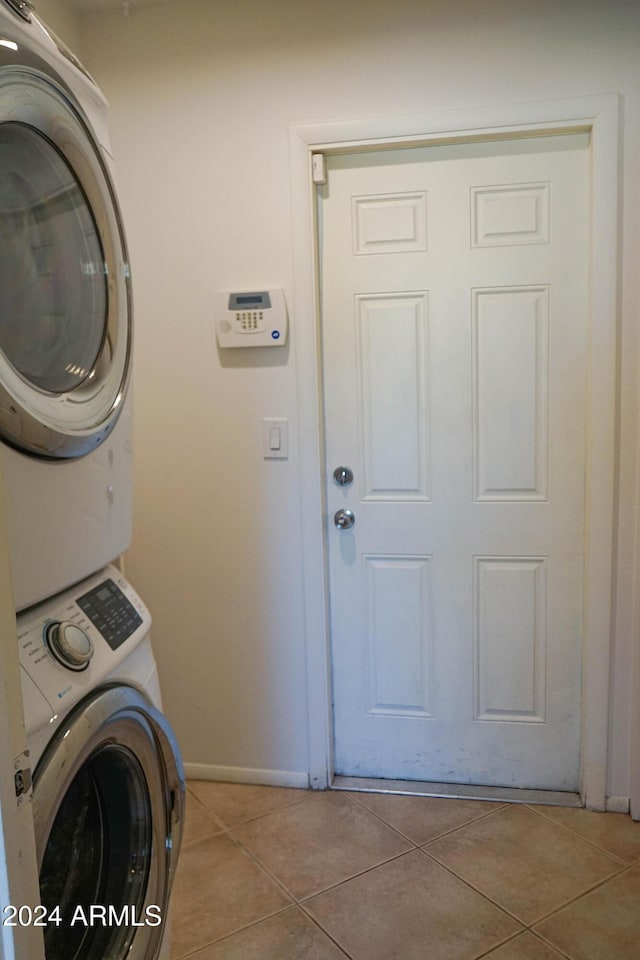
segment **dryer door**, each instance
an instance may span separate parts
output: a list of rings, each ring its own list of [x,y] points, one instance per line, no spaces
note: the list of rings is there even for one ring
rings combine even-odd
[[[75,709],[56,733],[34,774],[33,806],[42,903],[49,919],[44,932],[46,960],[157,960],[166,930],[169,896],[182,834],[185,784],[178,748],[166,719],[136,689],[118,684],[97,691]]]
[[[71,93],[51,76],[51,69],[32,55],[0,47],[0,436],[14,446],[33,455],[50,458],[80,457],[98,446],[111,431],[122,408],[128,378],[131,343],[130,286],[126,248],[116,198],[102,153]],[[25,63],[39,63],[42,70]]]

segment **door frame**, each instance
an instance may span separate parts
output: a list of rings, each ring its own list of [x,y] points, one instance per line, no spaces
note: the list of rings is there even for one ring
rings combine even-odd
[[[299,442],[309,746],[310,786],[324,790],[334,779],[328,569],[323,446],[320,286],[317,201],[312,166],[313,153],[334,154],[408,146],[440,145],[469,141],[583,132],[591,134],[591,217],[587,431],[581,765],[581,796],[590,809],[605,810],[609,731],[609,715],[613,621],[617,403],[618,288],[620,267],[619,232],[619,175],[620,98],[616,93],[567,99],[491,105],[396,116],[289,125],[293,250],[293,300],[297,319],[295,340],[298,386]]]

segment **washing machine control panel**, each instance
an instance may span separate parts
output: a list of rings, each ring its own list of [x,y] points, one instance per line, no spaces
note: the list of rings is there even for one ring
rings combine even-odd
[[[115,650],[130,637],[133,632],[142,624],[142,618],[125,594],[116,584],[113,579],[109,578],[75,601],[99,631],[111,648]]]
[[[69,707],[101,683],[117,676],[119,667],[149,635],[151,620],[148,610],[130,585],[115,567],[111,566],[73,588],[20,614],[17,623],[20,662],[23,672],[32,683],[23,683],[23,693],[30,696],[36,688],[48,704],[52,714]],[[42,711],[38,700],[38,718]]]

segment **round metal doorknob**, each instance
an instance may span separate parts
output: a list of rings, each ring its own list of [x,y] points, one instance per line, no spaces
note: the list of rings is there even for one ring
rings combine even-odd
[[[348,529],[354,526],[355,520],[355,515],[350,509],[339,509],[334,516],[334,523],[337,529]]]
[[[343,466],[338,466],[334,471],[333,476],[335,483],[341,486],[348,486],[353,482],[354,476],[353,472],[349,467]]]

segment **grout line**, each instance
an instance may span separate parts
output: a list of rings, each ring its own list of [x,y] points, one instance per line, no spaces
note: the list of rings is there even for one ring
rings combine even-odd
[[[310,900],[336,889],[379,868],[402,858],[419,850],[415,845],[412,849],[403,851],[397,854],[383,860],[340,880],[312,893],[308,894],[296,901],[299,906],[302,906]]]
[[[550,942],[534,933],[531,929],[527,928],[526,930],[517,933],[501,943],[496,948],[495,946],[473,958],[473,960],[484,960],[484,958],[491,958],[492,952],[522,937],[527,933],[536,938],[537,941],[551,948],[556,955],[560,958],[564,958],[564,960],[577,960]]]
[[[508,915],[518,923],[527,931],[535,933],[534,927],[543,922],[589,895],[601,887],[620,877],[633,868],[633,864],[626,864],[622,870],[613,873],[561,904],[553,908],[548,912],[530,922],[523,919],[515,914],[503,904],[493,898],[485,892],[474,885],[471,881],[456,873],[451,867],[437,859],[434,855],[430,853],[422,846],[421,851],[437,864],[445,869],[453,876],[468,886],[478,894]]]
[[[479,823],[480,821],[496,815],[502,810],[511,806],[508,802],[500,805],[498,809],[488,811],[477,817],[434,837],[419,846],[422,848],[435,841],[451,835],[473,824]]]
[[[289,904],[281,909],[249,922],[247,924],[221,936],[208,941],[198,946],[194,950],[174,958],[172,960],[189,960],[189,958],[196,957],[198,953],[207,948],[229,939],[243,932],[264,922],[296,908],[296,904]]]
[[[477,824],[481,821],[497,815],[506,809],[509,810],[514,806],[508,802],[503,804],[497,809],[489,811],[475,818],[448,830],[443,833],[433,837],[418,846],[422,849],[436,841],[444,838],[461,831],[470,826]]]
[[[300,906],[315,897],[335,889],[384,865],[400,858],[419,849],[415,845],[409,850],[404,850],[390,857],[384,859],[328,885],[303,896],[299,897],[272,873],[270,869],[264,865],[257,855],[243,845],[241,841],[232,836],[230,838],[246,853],[293,901],[295,905]]]
[[[233,834],[232,829],[225,824],[224,828],[220,833],[188,843],[187,847],[191,847],[205,839],[209,839],[212,836],[224,836],[250,860],[265,877],[279,889],[289,902],[279,909],[255,920],[223,936],[199,945],[195,951],[183,955],[175,960],[187,960],[200,950],[219,941],[242,931],[264,920],[268,919],[296,906],[297,902],[296,898],[276,876],[272,874],[254,854]],[[244,826],[243,822],[236,826]]]
[[[480,960],[491,955],[494,951],[499,949],[512,942],[518,938],[523,936],[527,931],[519,931],[499,943],[492,946],[486,950],[474,957],[473,960]]]
[[[207,806],[196,794],[191,791],[194,797],[207,813],[214,816],[223,824],[225,829],[233,829],[249,823],[253,823],[266,817],[277,813],[311,800],[322,792],[316,791],[300,789],[298,792],[303,795],[298,799],[292,799],[273,809],[228,825],[220,813],[219,813],[212,807]],[[292,788],[280,788],[277,787],[268,789],[294,789]],[[233,785],[236,786],[245,786],[243,784]],[[208,783],[213,781],[198,781]]]
[[[481,890],[475,887],[473,883],[455,872],[451,867],[437,859],[434,855],[430,854],[424,847],[418,849],[433,862],[444,869],[453,877],[467,886],[475,893],[490,903],[508,916],[520,925],[521,929],[518,933],[520,934],[529,929],[529,925],[523,920],[512,912],[506,907]]]
[[[580,839],[589,844],[599,851],[606,854],[626,867],[633,863],[637,862],[635,858],[631,861],[627,861],[612,852],[605,847],[586,837],[565,824],[558,822],[548,815],[534,807],[529,807],[527,804],[527,809],[539,816],[549,823],[560,828],[571,835],[572,837]]]
[[[232,833],[230,829],[225,826],[224,830],[217,834],[209,836],[224,836],[245,855],[251,860],[261,873],[265,875],[268,880],[275,884],[287,898],[289,902],[282,907],[239,927],[220,937],[204,942],[192,951],[175,958],[175,960],[186,960],[197,955],[199,951],[241,932],[246,929],[296,907],[295,898],[280,881],[267,870],[257,858],[240,843]],[[186,846],[191,847],[200,841],[191,842]]]
[[[507,803],[501,803],[497,809],[487,811],[460,824],[432,837],[425,841],[421,842],[414,839],[387,820],[379,813],[370,809],[364,802],[359,799],[361,795],[368,795],[363,792],[353,794],[349,794],[344,790],[344,795],[348,796],[351,800],[367,812],[375,817],[388,827],[393,830],[417,848],[419,848],[435,840],[439,839],[478,821],[498,813],[502,809],[510,805]],[[480,805],[487,801],[474,801]],[[434,799],[449,799],[447,798],[431,798]]]
[[[379,814],[368,807],[356,797],[344,792],[343,795],[358,807],[388,828],[394,832],[405,841],[411,844],[414,849],[418,847],[418,843],[398,828],[387,821]]]
[[[194,845],[217,836],[221,836],[226,834],[226,831],[222,828],[220,828],[215,831],[206,833],[193,839],[187,840],[182,840],[180,848],[180,853],[184,850],[190,849]]]
[[[185,824],[188,818],[186,797],[188,795],[191,805],[195,804],[207,817],[213,819],[217,824],[216,828],[206,832],[204,835],[185,841],[183,836],[181,845],[181,849],[191,846],[194,843],[208,838],[224,831],[224,825],[220,818],[212,811],[208,809],[189,787],[187,782],[186,786],[184,810]]]
[[[459,879],[466,883],[478,893],[507,913],[528,930],[532,930],[533,926],[539,923],[597,889],[601,886],[622,875],[634,865],[624,861],[602,848],[552,820],[536,810],[531,810],[552,826],[559,826],[574,839],[582,840],[592,847],[618,863],[619,867],[606,876],[585,889],[562,904],[529,923],[514,914],[503,905],[460,875],[453,869],[439,859],[427,849],[433,840],[421,846],[421,850]],[[500,812],[494,811],[482,819]],[[510,803],[503,806],[511,807]],[[528,805],[522,805],[529,809]],[[454,833],[458,831],[450,831]]]
[[[303,896],[299,897],[291,890],[264,863],[252,850],[244,845],[241,840],[229,832],[229,839],[245,853],[292,901],[294,905],[301,906],[311,899],[343,885],[351,880],[364,875],[375,869],[400,858],[420,848],[413,844],[411,849],[402,851],[390,857],[384,859],[337,881]]]
[[[621,878],[634,867],[634,864],[627,864],[622,870],[615,873],[596,883],[596,884],[569,900],[564,904],[555,908],[531,924],[531,928],[549,919],[593,893],[613,881]]]
[[[309,912],[308,903],[312,899],[418,850],[460,882],[517,923],[521,930],[478,956],[474,960],[481,960],[499,947],[518,938],[526,931],[567,960],[573,959],[553,943],[533,928],[556,915],[629,871],[637,864],[637,860],[627,862],[599,845],[575,832],[534,807],[525,803],[526,808],[553,826],[558,827],[575,839],[581,840],[619,864],[619,868],[603,879],[530,923],[523,920],[438,859],[427,849],[431,843],[465,829],[512,806],[507,803],[446,831],[420,845],[365,805],[357,795],[342,791],[343,795],[357,807],[363,810],[411,845],[410,849],[396,854],[312,893],[299,898],[234,834],[234,830],[313,799],[318,791],[301,791],[305,796],[253,818],[228,826],[216,812],[208,807],[190,790],[194,800],[208,813],[220,821],[223,826],[215,832],[187,842],[184,846],[188,849],[200,842],[218,836],[225,836],[252,861],[264,876],[268,879],[285,895],[289,902],[281,908],[255,920],[221,937],[200,945],[193,951],[180,955],[179,960],[187,960],[209,946],[227,939],[269,919],[296,908],[326,936],[348,960],[352,960],[349,954]]]
[[[565,960],[576,960],[576,956],[568,953],[565,950],[542,935],[531,929],[531,934],[538,937],[541,942],[558,953],[560,957],[565,958]]]
[[[349,960],[353,960],[352,954],[348,953],[347,951],[334,936],[325,929],[318,920],[311,915],[302,903],[298,903],[297,907],[309,921],[313,923],[340,951]]]
[[[221,937],[208,941],[199,946],[195,950],[175,958],[175,960],[189,960],[189,958],[196,957],[199,952],[207,948],[224,942],[271,919],[296,911],[300,913],[329,940],[330,940],[347,960],[353,960],[352,955],[348,953],[332,935],[299,903],[291,903],[281,910],[250,922],[244,926],[225,934]]]
[[[384,864],[389,863],[420,848],[415,843],[382,820],[370,811],[366,810],[363,805],[357,804],[360,808],[364,809],[400,838],[410,844],[410,849],[402,851],[379,861],[342,879],[309,894],[299,897],[284,884],[249,847],[244,844],[240,838],[235,836],[231,828],[227,832],[228,837],[249,856],[292,900],[295,904],[300,905],[304,902],[327,891],[335,888],[352,879],[359,877]],[[243,826],[243,823],[236,826]]]
[[[299,903],[298,899],[274,873],[261,861],[259,857],[243,844],[241,840],[234,835],[230,829],[227,836],[260,870],[263,873],[287,896],[292,903],[288,906]]]

